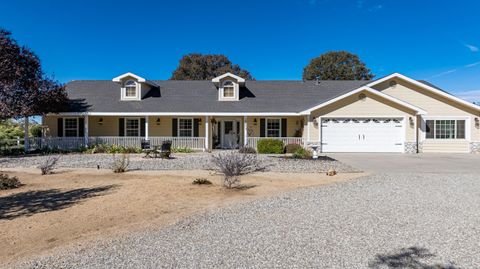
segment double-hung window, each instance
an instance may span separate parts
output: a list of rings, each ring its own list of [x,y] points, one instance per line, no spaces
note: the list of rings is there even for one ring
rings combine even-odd
[[[128,98],[135,98],[137,95],[137,86],[136,82],[132,80],[128,80],[125,84],[125,97]]]
[[[281,137],[281,120],[279,119],[266,119],[266,137]]]
[[[76,118],[65,118],[64,121],[64,133],[65,137],[78,137],[78,129],[79,131],[78,123],[78,119]]]
[[[191,119],[179,119],[178,124],[178,135],[181,137],[192,137],[193,135],[193,120]]]
[[[226,98],[233,98],[235,97],[235,93],[234,84],[232,81],[225,81],[223,84],[223,97]]]
[[[136,137],[140,136],[140,126],[139,119],[128,119],[127,117],[125,124],[125,132],[126,136]]]
[[[466,120],[446,120],[440,119],[438,120],[426,120],[426,139],[465,139],[465,129]]]

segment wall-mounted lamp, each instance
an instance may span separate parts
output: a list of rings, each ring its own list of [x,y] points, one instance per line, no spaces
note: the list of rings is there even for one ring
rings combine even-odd
[[[411,127],[415,126],[414,125],[414,121],[413,117],[409,117],[409,122]]]
[[[103,124],[103,118],[101,118],[98,120],[98,124],[101,125]]]
[[[476,128],[479,128],[480,126],[480,119],[477,117],[474,119]]]
[[[216,124],[218,122],[214,119],[216,118],[211,118],[210,122],[213,124]]]
[[[202,122],[202,118],[199,118],[198,121],[200,124]]]
[[[160,118],[157,118],[156,123],[156,125],[160,125],[161,121]]]
[[[257,125],[257,119],[255,117],[253,121],[254,125]]]
[[[313,121],[314,126],[318,126],[318,122],[317,118],[314,118]]]

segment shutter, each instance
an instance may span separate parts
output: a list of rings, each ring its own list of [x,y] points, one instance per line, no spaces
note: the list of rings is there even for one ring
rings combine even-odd
[[[282,118],[281,121],[281,132],[280,136],[283,137],[288,137],[287,132],[287,120],[286,118]]]
[[[140,121],[140,136],[145,137],[146,131],[145,133],[146,129],[145,131],[145,125],[146,121],[145,118],[141,118]]]
[[[193,136],[195,137],[199,137],[199,131],[200,119],[196,118],[195,120],[194,118],[193,132]]]
[[[172,121],[172,135],[173,137],[177,137],[178,135],[178,120],[177,118],[173,118]]]
[[[59,137],[63,137],[63,118],[58,118],[57,121],[57,136]]]
[[[78,118],[78,137],[84,137],[85,131],[85,123],[84,118]]]
[[[265,127],[266,129],[265,122],[265,118],[261,118],[260,121],[260,137],[265,137],[266,135],[266,131]]]
[[[118,132],[120,137],[126,136],[125,135],[125,119],[123,118],[119,118],[119,123],[118,128],[119,126]]]

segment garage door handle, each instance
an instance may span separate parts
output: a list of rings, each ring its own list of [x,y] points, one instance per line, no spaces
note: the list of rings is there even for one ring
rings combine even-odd
[[[363,135],[363,140],[365,140],[365,135]]]
[[[359,141],[361,138],[360,133],[358,136]]]

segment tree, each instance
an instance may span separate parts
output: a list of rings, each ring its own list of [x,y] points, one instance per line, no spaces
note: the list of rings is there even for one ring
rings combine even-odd
[[[313,80],[317,79],[322,80],[369,80],[375,77],[357,55],[344,51],[332,51],[321,55],[319,57],[312,59],[308,65],[303,69],[303,79],[308,80]]]
[[[28,151],[28,117],[35,115],[43,115],[50,112],[59,112],[64,111],[67,107],[67,95],[63,86],[51,78],[46,77],[42,70],[39,58],[27,47],[19,45],[16,40],[12,39],[11,33],[3,29],[0,29],[0,120],[25,117],[25,147]]]
[[[210,80],[225,73],[229,72],[239,76],[247,80],[252,80],[254,79],[248,71],[240,68],[240,66],[231,62],[226,56],[218,54],[203,55],[201,54],[193,53],[191,54],[185,55],[180,59],[178,68],[172,73],[171,80]]]

